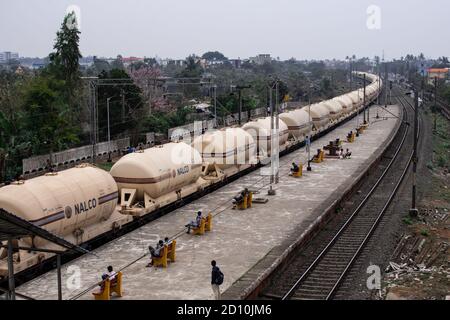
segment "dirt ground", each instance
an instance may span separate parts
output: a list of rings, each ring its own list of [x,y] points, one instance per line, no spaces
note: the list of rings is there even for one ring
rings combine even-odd
[[[405,226],[402,236],[385,270],[380,297],[388,300],[411,299],[419,299],[436,300],[449,299],[450,291],[449,245],[450,235],[450,172],[450,122],[438,114],[437,119],[437,130],[432,130],[432,153],[423,170],[423,174],[419,175],[418,184],[420,191],[418,208],[420,214],[416,217],[404,216],[402,221]],[[434,117],[427,108],[422,116],[433,128]]]

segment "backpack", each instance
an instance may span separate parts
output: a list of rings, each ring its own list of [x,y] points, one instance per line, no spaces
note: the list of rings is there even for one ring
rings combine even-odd
[[[219,269],[218,274],[218,275],[216,279],[216,283],[217,285],[221,285],[223,283],[224,279],[224,275]]]

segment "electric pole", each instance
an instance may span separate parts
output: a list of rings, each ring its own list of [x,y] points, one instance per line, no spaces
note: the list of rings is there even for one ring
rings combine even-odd
[[[363,90],[363,114],[364,124],[367,124],[366,117],[366,75],[364,72],[363,79],[364,83]]]
[[[270,187],[268,191],[268,195],[275,195],[276,191],[274,190],[272,185],[278,183],[278,179],[279,141],[279,127],[278,106],[278,102],[279,80],[277,79],[269,85],[269,96],[271,124],[270,139],[270,149],[271,151],[270,156],[271,160],[270,179]],[[274,88],[276,92],[275,95],[275,108],[274,106],[272,97]],[[276,114],[274,117],[274,113]]]
[[[433,125],[435,133],[437,130],[437,116],[436,114],[438,110],[437,109],[437,87],[438,79],[436,76],[434,79],[434,103],[433,120],[434,124]]]
[[[125,122],[125,96],[124,91],[125,90],[121,89],[122,105],[122,123]]]
[[[385,75],[384,79],[385,83],[385,108],[387,108],[388,100],[387,101],[388,91],[387,83],[388,81],[388,72],[387,63],[385,63]]]
[[[239,114],[238,119],[239,125],[241,125],[241,121],[242,105],[242,90],[245,89],[251,88],[251,85],[243,85],[241,86],[236,86],[237,91],[238,89],[239,99]]]
[[[417,155],[418,133],[418,119],[419,101],[418,92],[415,88],[414,93],[415,104],[414,117],[414,139],[413,162],[413,171],[412,184],[413,182],[412,189],[412,205],[410,211],[409,210],[410,215],[414,217],[418,215],[418,210],[416,207],[416,181],[417,165],[418,159]]]

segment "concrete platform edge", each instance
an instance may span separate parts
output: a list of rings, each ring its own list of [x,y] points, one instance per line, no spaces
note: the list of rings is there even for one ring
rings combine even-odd
[[[323,225],[329,220],[339,204],[351,195],[362,182],[364,178],[377,164],[400,130],[404,111],[400,108],[400,115],[397,121],[395,129],[391,133],[389,137],[388,143],[379,147],[369,160],[369,165],[365,167],[360,167],[354,175],[353,183],[341,186],[337,192],[342,195],[336,199],[334,195],[325,200],[306,221],[298,225],[296,229],[301,230],[305,230],[298,236],[296,231],[280,245],[274,248],[228,288],[222,295],[222,300],[233,300],[256,299],[258,295],[264,288],[270,280],[272,274],[283,267],[289,260],[295,251],[299,249],[304,245],[318,233]]]

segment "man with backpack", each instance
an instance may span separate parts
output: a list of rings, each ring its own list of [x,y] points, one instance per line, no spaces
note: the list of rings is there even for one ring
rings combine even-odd
[[[211,263],[212,269],[211,283],[213,292],[216,300],[220,300],[221,296],[220,290],[220,286],[223,282],[224,278],[224,275],[216,265],[216,261],[212,259]]]

